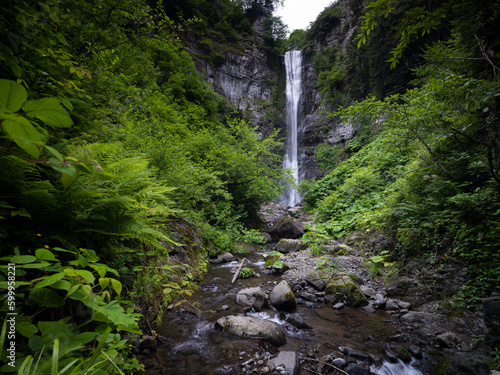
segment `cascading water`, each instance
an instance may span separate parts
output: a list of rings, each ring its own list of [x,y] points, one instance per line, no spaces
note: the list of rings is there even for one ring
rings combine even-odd
[[[301,94],[301,85],[302,51],[288,51],[285,55],[286,81],[286,103],[287,143],[286,154],[283,163],[283,168],[292,170],[295,181],[299,182],[298,148],[297,133],[298,111],[298,106]],[[285,192],[279,202],[290,206],[295,206],[300,200],[300,196],[297,190],[287,184]]]
[[[373,366],[370,368],[371,372],[376,374],[383,375],[423,375],[423,373],[414,367],[410,364],[405,364],[403,361],[399,360],[395,363],[384,362],[382,366],[380,367]]]

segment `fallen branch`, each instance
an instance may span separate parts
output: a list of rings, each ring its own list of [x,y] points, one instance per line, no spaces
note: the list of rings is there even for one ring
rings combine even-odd
[[[309,358],[305,358],[305,360],[310,361],[314,361],[327,366],[331,367],[337,371],[343,374],[348,375],[349,375],[348,373],[333,365],[316,359]]]
[[[235,274],[234,275],[232,280],[231,283],[232,285],[235,282],[238,277],[240,273],[244,263],[246,261],[246,257],[245,259],[244,257],[240,264]]]

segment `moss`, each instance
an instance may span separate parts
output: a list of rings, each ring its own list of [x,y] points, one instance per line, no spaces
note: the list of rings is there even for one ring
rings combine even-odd
[[[344,303],[348,306],[355,307],[359,307],[367,304],[366,299],[356,282],[344,273],[338,273],[328,284],[325,290],[325,294],[334,296],[333,302],[335,303],[340,301]]]
[[[398,354],[398,358],[407,363],[411,362],[412,357],[411,356],[411,355],[407,349],[407,348],[401,346],[396,349]]]

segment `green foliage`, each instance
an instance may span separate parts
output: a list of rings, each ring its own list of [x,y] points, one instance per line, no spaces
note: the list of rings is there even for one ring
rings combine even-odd
[[[311,25],[310,29],[308,31],[308,35],[316,40],[321,42],[325,39],[327,34],[332,28],[340,23],[340,11],[338,7],[334,6],[329,6],[322,11]]]
[[[326,256],[321,256],[316,264],[316,267],[320,270],[324,270],[328,272],[328,276],[330,276],[326,278],[328,281],[328,278],[335,274],[339,271],[339,265],[331,256],[325,255]]]
[[[246,268],[242,268],[239,275],[240,278],[244,279],[252,277],[254,274],[254,273],[253,269],[245,267]]]
[[[428,63],[416,71],[418,87],[408,91],[403,95],[393,95],[380,102],[371,97],[338,113],[345,121],[370,121],[378,128],[379,136],[360,149],[356,141],[346,147],[352,154],[351,158],[342,162],[307,192],[303,200],[308,208],[315,208],[320,222],[317,227],[340,233],[369,228],[377,228],[393,234],[397,242],[395,252],[399,257],[430,256],[454,256],[465,263],[470,281],[463,289],[463,300],[476,301],[488,294],[500,279],[500,269],[490,266],[498,262],[498,221],[499,203],[496,160],[492,158],[491,147],[495,140],[489,130],[494,128],[491,111],[499,91],[497,80],[489,82],[471,75],[471,68],[453,59],[442,64],[431,58],[446,51],[451,55],[461,55],[462,48],[456,39],[429,48],[426,53],[430,58]],[[381,255],[371,259],[375,273],[380,272]]]
[[[323,143],[324,144],[319,144],[316,148],[315,153],[317,160],[318,167],[324,172],[328,172],[335,168],[342,160],[343,153],[343,149],[341,145],[333,146],[333,147]]]
[[[282,253],[273,250],[269,253],[264,255],[265,265],[267,267],[281,268],[283,267],[283,263],[280,259],[283,255]]]
[[[51,0],[40,3],[14,2],[0,14],[0,78],[0,238],[4,249],[18,249],[8,260],[17,263],[19,332],[25,339],[19,353],[25,356],[15,369],[25,373],[46,373],[64,369],[68,373],[119,373],[139,370],[138,362],[130,359],[122,334],[140,333],[135,307],[145,311],[151,306],[156,316],[148,314],[140,319],[154,323],[161,319],[162,304],[179,294],[187,294],[191,284],[206,268],[208,253],[235,249],[240,241],[263,241],[261,236],[244,225],[254,221],[258,206],[281,195],[279,180],[285,178],[275,150],[281,146],[274,136],[261,141],[255,129],[236,116],[237,112],[213,91],[196,70],[192,58],[182,46],[182,27],[202,33],[201,46],[220,64],[229,45],[236,51],[242,34],[250,34],[253,20],[240,2],[195,0],[166,2],[156,5],[137,0],[92,2]],[[278,20],[270,20],[268,42],[277,51],[274,38],[283,31]],[[276,1],[257,1],[250,5],[270,16]],[[177,252],[179,263],[170,262],[168,252]],[[2,274],[0,280],[3,294],[8,279]]]
[[[137,323],[139,315],[134,313],[132,307],[125,310],[122,304],[126,305],[130,302],[121,298],[122,284],[117,278],[119,273],[100,261],[94,250],[80,249],[76,252],[56,247],[36,249],[34,256],[17,254],[2,258],[4,264],[15,263],[15,279],[23,282],[7,281],[7,275],[11,275],[12,269],[5,266],[1,267],[3,281],[0,282],[0,288],[6,289],[15,284],[16,290],[16,330],[20,335],[16,348],[25,348],[17,352],[16,365],[21,373],[31,373],[44,374],[66,366],[74,373],[84,373],[97,361],[96,366],[111,373],[120,366],[128,362],[127,366],[134,364],[135,368],[139,369],[137,361],[124,357],[126,340],[117,332],[140,333]],[[69,318],[62,318],[60,307],[66,304],[66,300],[77,306],[81,314],[73,324],[68,324]],[[35,364],[31,351],[41,353]],[[57,322],[43,320],[51,316],[60,318]],[[45,348],[53,345],[52,354]],[[91,347],[93,342],[99,343],[96,348]],[[5,303],[2,309],[8,309]],[[2,370],[10,368],[5,365]],[[64,349],[59,352],[59,347]]]

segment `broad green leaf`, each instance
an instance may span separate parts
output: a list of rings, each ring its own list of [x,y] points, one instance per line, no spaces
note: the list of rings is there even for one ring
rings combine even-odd
[[[37,259],[35,256],[29,255],[15,255],[10,258],[10,262],[18,264],[22,264],[29,263],[37,261]]]
[[[30,100],[25,102],[22,107],[28,116],[37,118],[52,127],[70,127],[73,123],[71,118],[58,99],[54,98],[44,98],[36,100]]]
[[[55,322],[51,321],[42,321],[37,324],[40,330],[42,338],[46,344],[50,344],[55,338],[59,339],[63,345],[72,342],[74,335],[75,337],[76,332],[72,325],[67,323],[69,317]]]
[[[104,289],[109,285],[110,281],[110,279],[108,278],[101,278],[103,277],[99,278],[99,283],[102,289]]]
[[[45,150],[48,151],[49,154],[55,158],[60,162],[62,162],[64,161],[64,157],[60,154],[61,153],[54,148],[46,145],[44,145]]]
[[[64,249],[57,247],[53,247],[52,250],[62,252],[66,252],[74,254],[77,254],[73,251]]]
[[[64,298],[55,291],[51,289],[47,288],[40,288],[38,289],[33,289],[30,293],[30,298],[38,302],[42,306],[54,308],[60,307],[65,304]]]
[[[38,332],[38,328],[33,324],[28,316],[20,315],[16,320],[16,331],[20,333],[22,335],[29,338],[30,337],[34,335]]]
[[[17,281],[15,281],[15,287],[17,288],[20,286],[31,285],[31,282]],[[9,282],[7,281],[0,281],[0,289],[7,289],[9,285]]]
[[[44,341],[43,340],[40,336],[36,335],[29,337],[29,347],[34,351],[41,351],[44,345]]]
[[[58,164],[54,163],[59,161],[57,161],[56,161],[50,165],[55,170],[64,174],[66,174],[70,176],[77,176],[76,169],[73,165],[69,164]]]
[[[53,261],[57,261],[57,259],[53,253],[49,250],[47,249],[41,248],[37,250],[36,249],[35,256],[40,260]]]
[[[95,277],[94,276],[90,271],[84,270],[76,270],[76,274],[81,276],[90,284],[91,284],[95,281]]]
[[[69,291],[72,285],[69,281],[65,280],[59,280],[51,285],[52,288],[57,289]]]
[[[111,282],[113,287],[119,296],[120,296],[122,290],[122,286],[121,282],[115,279],[111,279]]]
[[[96,332],[82,332],[74,337],[74,340],[81,343],[82,344],[86,344],[91,341],[95,339],[98,335],[98,333]]]
[[[63,272],[61,272],[48,276],[40,278],[41,281],[35,285],[34,290],[47,286],[50,286],[54,284],[67,275]]]
[[[136,325],[136,323],[134,315],[126,313],[122,306],[118,305],[120,304],[116,300],[104,306],[99,306],[95,305],[91,308],[94,310],[93,318],[97,321],[107,322],[111,322],[116,325],[122,325],[127,326],[132,325]]]
[[[1,124],[4,131],[18,146],[32,157],[37,158],[41,155],[38,147],[34,144],[38,143],[42,143],[42,139],[39,133],[29,120],[23,117],[15,115],[3,115]]]
[[[62,101],[61,102],[64,106],[65,107],[70,111],[72,112],[73,110],[73,106],[72,104],[68,99],[64,98],[60,100]]]
[[[29,263],[19,267],[21,267],[25,269],[36,269],[43,268],[47,267],[51,265],[50,263],[45,261],[42,261],[38,263]]]
[[[88,262],[87,258],[86,258],[80,254],[78,256],[78,265],[84,268],[88,266]]]
[[[19,110],[27,99],[28,95],[26,89],[20,84],[14,81],[2,79],[0,79],[0,112],[15,112]]]
[[[80,251],[85,255],[89,262],[96,262],[100,259],[99,258],[94,250],[89,249],[85,249],[81,248]]]
[[[63,172],[61,177],[61,181],[65,189],[69,188],[76,180],[79,174],[75,173],[73,175]]]

